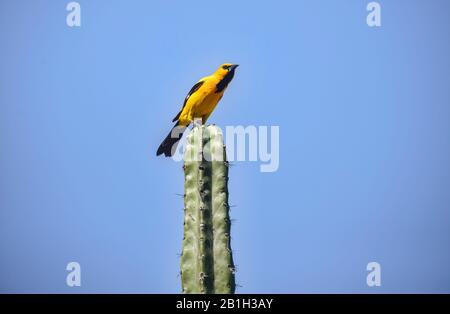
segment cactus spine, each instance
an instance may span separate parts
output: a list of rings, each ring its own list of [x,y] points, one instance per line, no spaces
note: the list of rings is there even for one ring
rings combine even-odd
[[[181,259],[181,277],[183,293],[234,293],[235,289],[234,265],[230,243],[230,224],[228,198],[228,165],[221,130],[215,126],[199,126],[194,128],[188,136],[184,158],[185,186],[184,202],[185,206],[183,245]]]

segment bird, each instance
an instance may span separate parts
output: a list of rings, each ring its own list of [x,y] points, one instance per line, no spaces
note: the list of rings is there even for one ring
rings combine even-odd
[[[229,63],[223,63],[212,75],[201,78],[190,90],[184,100],[183,106],[177,115],[172,120],[175,124],[167,136],[158,148],[156,155],[158,156],[163,154],[167,157],[172,157],[184,132],[193,120],[197,118],[201,118],[203,126],[204,125],[222,97],[229,84],[232,80],[235,74],[235,70],[240,65]]]

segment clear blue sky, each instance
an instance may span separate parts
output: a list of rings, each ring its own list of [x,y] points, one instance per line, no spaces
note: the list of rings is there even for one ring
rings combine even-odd
[[[240,63],[234,80],[209,122],[221,125],[280,125],[280,169],[274,173],[260,173],[258,163],[238,162],[230,169],[230,203],[238,206],[232,209],[232,241],[237,267],[238,292],[366,292],[450,292],[450,66],[449,1],[379,1],[382,7],[382,27],[370,29],[366,23],[366,1],[190,1],[81,1],[81,29],[66,26],[66,1],[0,1],[0,292],[105,292],[180,293],[179,264],[183,227],[183,178],[181,164],[155,156],[155,150],[166,133],[188,90],[197,79],[211,73],[223,62]],[[82,287],[66,287],[66,265],[73,260],[82,264]],[[382,287],[369,288],[366,284],[366,265],[375,260],[382,266]]]

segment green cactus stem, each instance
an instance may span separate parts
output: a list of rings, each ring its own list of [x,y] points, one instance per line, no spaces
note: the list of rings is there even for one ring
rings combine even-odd
[[[181,277],[183,293],[235,293],[235,271],[230,243],[230,224],[228,198],[228,164],[221,130],[215,126],[199,126],[194,128],[187,138],[184,166],[185,178],[185,198],[184,235],[181,259]]]

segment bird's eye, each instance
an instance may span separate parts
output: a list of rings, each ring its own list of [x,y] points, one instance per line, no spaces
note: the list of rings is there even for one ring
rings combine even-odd
[[[224,69],[227,70],[231,67],[229,65],[225,65],[221,67]]]

